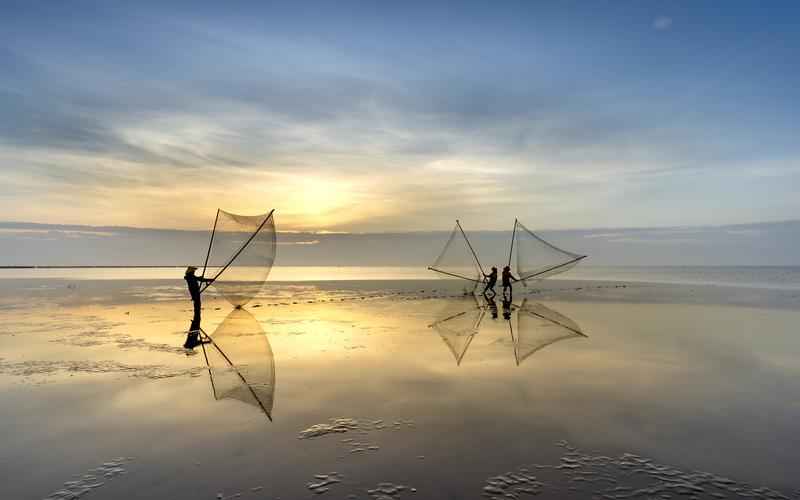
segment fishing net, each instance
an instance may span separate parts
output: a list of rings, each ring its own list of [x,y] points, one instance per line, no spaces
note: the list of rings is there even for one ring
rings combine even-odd
[[[275,388],[275,370],[273,353],[267,337],[257,320],[245,309],[234,309],[219,326],[211,336],[212,344],[202,346],[208,367],[214,399],[234,399],[259,408],[271,420]]]
[[[486,310],[479,305],[473,296],[472,298],[463,300],[450,300],[442,311],[437,315],[439,319],[430,326],[435,329],[445,343],[459,365],[464,357],[474,337],[478,332]]]
[[[571,338],[585,337],[580,328],[575,322],[559,313],[537,303],[529,303],[526,298],[516,310],[509,323],[514,344],[514,352],[516,361],[518,365],[536,352],[554,343]]]
[[[567,271],[573,267],[585,257],[559,248],[545,241],[529,230],[519,221],[515,221],[514,233],[511,252],[509,258],[509,265],[511,265],[511,254],[516,254],[516,275],[521,280],[537,280]]]
[[[243,306],[259,293],[268,277],[276,256],[276,233],[273,213],[250,216],[239,215],[219,210],[217,216],[209,248],[208,261],[203,274],[207,278],[214,278],[213,288],[237,308]]]
[[[468,286],[474,290],[477,285],[483,281],[483,273],[480,265],[460,224],[458,221],[442,251],[434,263],[429,269],[437,272],[443,278],[466,280],[470,282]]]

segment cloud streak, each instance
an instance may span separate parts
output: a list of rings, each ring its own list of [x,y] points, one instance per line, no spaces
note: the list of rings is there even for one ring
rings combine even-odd
[[[590,30],[579,42],[563,40],[556,31],[543,30],[534,36],[523,30],[486,25],[487,34],[477,35],[471,18],[455,16],[445,27],[427,19],[411,34],[384,17],[356,11],[364,30],[352,31],[336,16],[304,26],[293,24],[296,13],[277,7],[275,26],[263,30],[246,21],[247,12],[233,12],[238,30],[218,18],[226,15],[205,4],[190,17],[145,3],[135,11],[106,12],[107,23],[86,15],[73,33],[61,28],[44,33],[32,13],[23,9],[0,54],[0,64],[12,70],[0,85],[0,168],[10,189],[0,196],[0,207],[25,220],[127,224],[203,228],[217,206],[246,213],[277,207],[288,229],[369,230],[441,229],[458,216],[472,216],[479,227],[494,228],[509,214],[535,219],[546,227],[670,224],[682,223],[671,207],[689,195],[695,224],[739,221],[746,207],[730,194],[754,187],[748,220],[786,218],[799,204],[786,196],[777,207],[774,196],[789,179],[796,180],[798,147],[788,140],[792,132],[783,107],[766,101],[771,88],[738,99],[733,121],[725,99],[737,90],[720,87],[720,95],[707,99],[690,98],[692,89],[709,86],[698,74],[699,61],[685,57],[685,46],[668,47],[647,39],[621,40],[611,46],[596,45],[608,34]],[[671,18],[655,17],[654,29],[670,29]],[[769,129],[753,127],[752,120],[774,117]],[[685,191],[684,184],[707,185],[707,193]],[[485,19],[510,20],[511,13],[490,12]],[[563,22],[561,12],[550,12],[552,25]]]

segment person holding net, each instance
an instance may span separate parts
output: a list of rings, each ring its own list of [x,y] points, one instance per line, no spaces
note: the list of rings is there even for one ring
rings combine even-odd
[[[504,298],[508,297],[510,301],[513,295],[512,281],[520,281],[512,275],[511,271],[510,266],[505,266],[502,272],[502,284],[503,290],[502,290]]]
[[[488,299],[496,296],[495,286],[497,281],[498,272],[497,268],[493,266],[491,269],[491,273],[487,274],[484,273],[485,281],[486,284],[482,294]]]
[[[211,283],[215,280],[209,278],[199,277],[195,275],[196,267],[194,266],[188,266],[185,273],[184,279],[186,280],[191,299],[193,303],[194,313],[193,321],[197,321],[199,325],[201,306],[201,296],[200,283]]]

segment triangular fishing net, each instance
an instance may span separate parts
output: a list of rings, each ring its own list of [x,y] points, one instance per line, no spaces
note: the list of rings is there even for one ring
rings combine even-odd
[[[474,337],[478,332],[486,310],[479,306],[474,297],[467,300],[450,300],[445,308],[437,315],[439,319],[431,325],[441,337],[456,360],[457,366],[461,363]]]
[[[529,303],[526,298],[516,310],[510,322],[516,362],[518,365],[536,352],[554,343],[571,338],[585,337],[580,328],[575,322],[559,313],[537,303]]]
[[[437,272],[444,279],[463,279],[470,282],[469,286],[472,290],[483,281],[483,272],[469,241],[458,221],[442,251],[434,263],[429,269]]]
[[[276,254],[276,233],[273,213],[250,216],[240,215],[219,210],[210,242],[207,266],[204,270],[204,277],[216,278],[212,286],[233,305],[239,307],[243,306],[260,292],[273,266]]]
[[[564,272],[572,268],[586,256],[573,253],[559,248],[545,241],[528,229],[520,221],[515,221],[511,252],[509,256],[509,265],[511,265],[511,256],[516,255],[516,277],[522,280],[536,280],[541,279]]]
[[[257,320],[245,309],[234,309],[224,320],[210,337],[212,342],[209,346],[203,345],[203,349],[208,365],[214,399],[234,399],[259,408],[271,421],[275,388],[275,370],[273,353],[267,337]]]

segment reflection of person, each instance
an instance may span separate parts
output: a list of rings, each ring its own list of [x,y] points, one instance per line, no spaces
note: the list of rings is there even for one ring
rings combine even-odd
[[[497,276],[498,272],[496,267],[492,266],[490,274],[483,274],[486,279],[486,284],[482,294],[488,299],[491,295],[492,298],[496,296],[496,293],[494,289],[497,281]]]
[[[188,288],[194,308],[194,316],[199,323],[201,305],[200,283],[210,283],[214,280],[196,276],[195,272],[197,268],[193,266],[188,266],[184,278],[186,280]]]
[[[491,313],[492,319],[497,319],[498,317],[498,308],[496,303],[494,299],[494,296],[490,297],[487,296],[486,298],[489,309]]]
[[[503,314],[503,318],[506,320],[510,320],[511,318],[511,308],[512,302],[510,297],[506,298],[507,297],[504,297],[502,303]]]
[[[511,274],[510,266],[504,266],[502,274],[502,278],[503,296],[505,301],[507,289],[508,291],[508,298],[511,299],[513,292],[512,285],[512,281],[518,281],[518,279]]]

